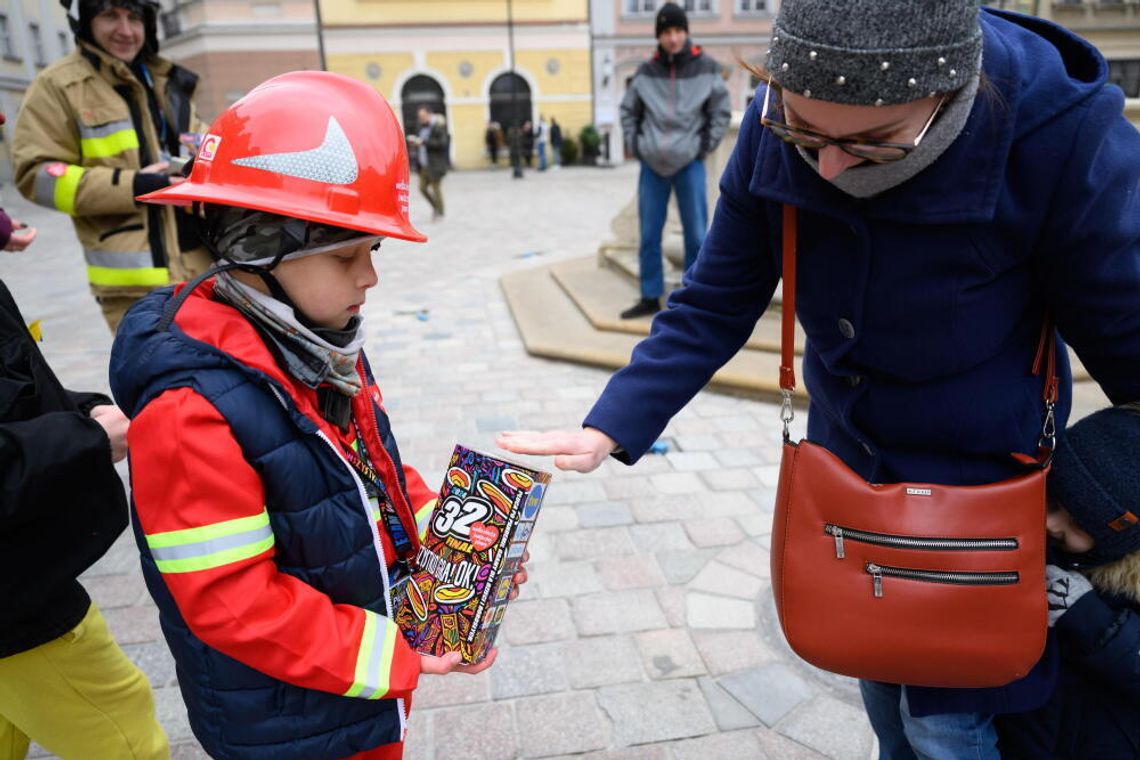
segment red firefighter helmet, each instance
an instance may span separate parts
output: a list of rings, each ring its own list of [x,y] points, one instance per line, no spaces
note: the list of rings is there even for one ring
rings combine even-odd
[[[203,138],[187,181],[138,197],[145,202],[184,205],[196,202],[242,207],[417,242],[427,238],[411,225],[408,214],[409,168],[403,133],[387,101],[368,85],[343,75],[317,71],[296,71],[277,76],[260,84],[222,113]]]

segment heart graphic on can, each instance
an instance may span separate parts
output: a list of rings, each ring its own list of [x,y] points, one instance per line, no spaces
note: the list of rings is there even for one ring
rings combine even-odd
[[[473,522],[469,528],[469,535],[472,545],[478,550],[482,551],[493,545],[498,540],[499,534],[499,530],[495,527],[482,522]]]

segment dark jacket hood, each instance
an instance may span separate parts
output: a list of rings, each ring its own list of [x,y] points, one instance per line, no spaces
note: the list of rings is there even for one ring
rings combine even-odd
[[[237,370],[260,381],[272,383],[284,389],[284,376],[252,326],[231,307],[212,299],[213,280],[201,284],[179,305],[173,298],[185,285],[162,288],[148,294],[130,309],[120,325],[112,348],[109,372],[113,396],[126,415],[133,419],[156,394],[169,387],[194,386],[194,378],[202,372],[217,369]],[[189,336],[167,312],[182,309],[195,310],[197,320],[213,321],[215,329],[210,339],[257,349],[256,354],[265,361],[254,361],[252,366],[237,361],[220,348]]]

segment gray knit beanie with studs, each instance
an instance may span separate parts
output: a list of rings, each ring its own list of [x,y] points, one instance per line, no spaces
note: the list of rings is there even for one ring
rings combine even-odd
[[[978,19],[978,0],[783,0],[773,28],[768,64],[774,82],[789,91],[819,100],[854,105],[888,105],[905,103],[960,88],[977,75],[981,57],[982,37]]]

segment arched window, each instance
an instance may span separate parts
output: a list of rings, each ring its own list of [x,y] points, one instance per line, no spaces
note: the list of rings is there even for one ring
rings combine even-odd
[[[437,81],[430,76],[422,75],[415,75],[406,82],[401,91],[402,114],[405,133],[410,134],[414,133],[419,129],[417,114],[421,107],[426,107],[433,113],[445,113],[445,98],[443,89]]]
[[[493,80],[490,87],[490,118],[501,126],[505,133],[511,126],[520,126],[526,121],[532,119],[532,108],[530,87],[523,78],[515,74],[509,72],[500,75]]]

